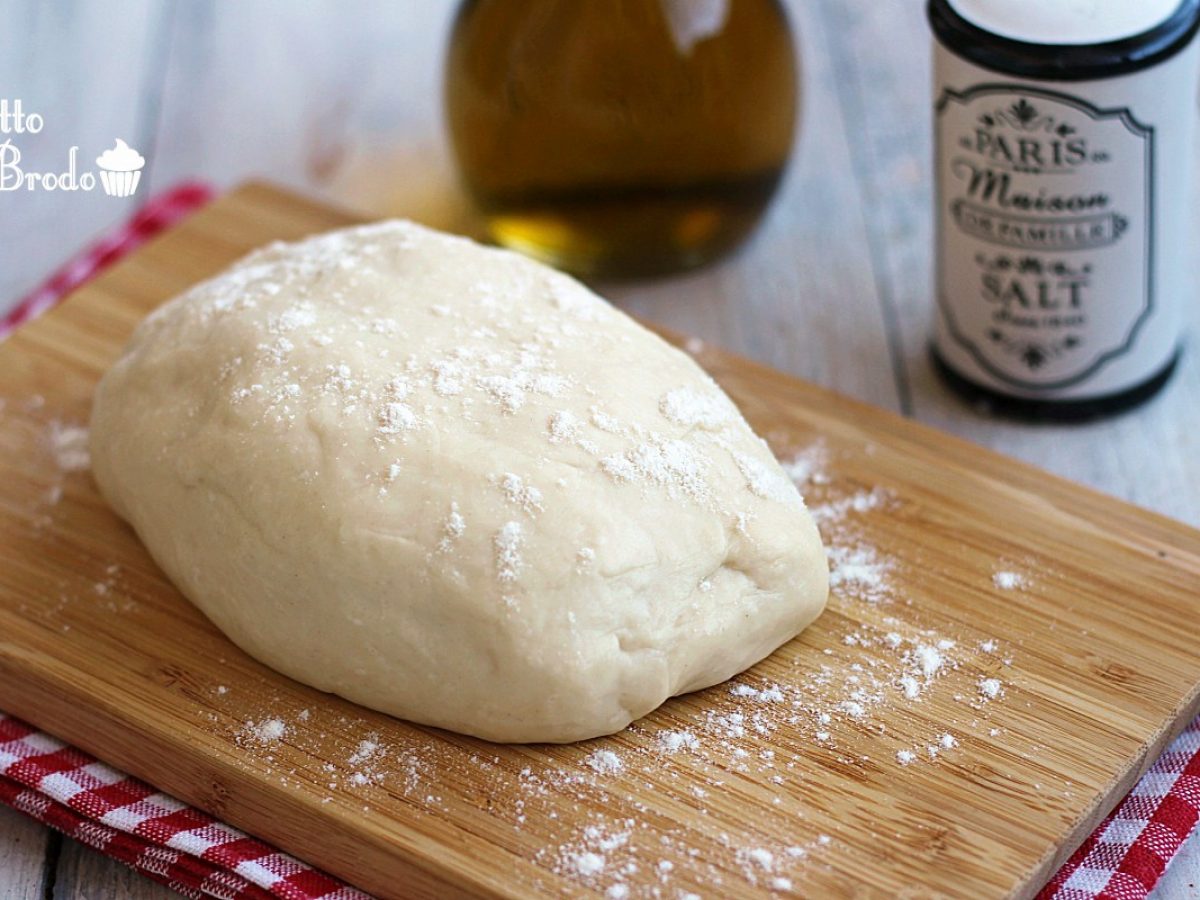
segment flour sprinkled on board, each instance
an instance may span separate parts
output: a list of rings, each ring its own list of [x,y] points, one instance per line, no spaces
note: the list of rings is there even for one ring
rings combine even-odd
[[[657,736],[657,741],[659,748],[668,753],[674,753],[682,751],[695,750],[699,748],[699,742],[693,733],[686,731],[662,731]]]
[[[888,576],[893,564],[868,545],[859,544],[855,545],[832,545],[828,547],[828,555],[831,566],[830,585],[831,589],[841,590],[850,596],[873,603],[879,603],[891,598],[892,594]]]
[[[599,774],[604,775],[617,774],[623,770],[624,765],[620,757],[611,750],[601,749],[595,751],[584,760],[585,764]]]
[[[816,486],[829,485],[830,479],[827,469],[830,457],[829,451],[824,441],[818,440],[789,458],[781,461],[781,465],[785,473],[801,491],[810,483]]]
[[[750,847],[737,852],[737,859],[742,868],[746,880],[752,885],[757,885],[760,879],[764,874],[768,875],[775,870],[776,861],[775,854],[763,847]]]
[[[993,584],[997,589],[1006,591],[1022,589],[1028,587],[1028,579],[1021,573],[1014,571],[1002,570],[994,573],[992,577]]]
[[[73,472],[85,470],[90,467],[89,440],[89,430],[85,427],[52,420],[48,427],[48,440],[54,460],[59,469],[64,472]]]
[[[277,743],[288,733],[288,726],[281,718],[271,717],[256,722],[247,720],[240,735],[243,739],[263,745]]]
[[[588,851],[571,855],[569,859],[570,865],[580,876],[587,878],[599,874],[605,867],[605,858],[597,853]]]
[[[942,668],[944,660],[939,649],[948,649],[953,646],[953,642],[944,642],[948,645],[944,648],[927,644],[921,644],[916,647],[913,654],[922,676],[926,679],[930,678]]]
[[[981,696],[988,700],[997,698],[1002,693],[1002,684],[1000,680],[995,678],[984,678],[979,680],[978,685],[978,689]]]
[[[360,741],[354,753],[349,757],[348,762],[352,765],[356,765],[369,760],[379,753],[379,745],[377,739],[368,738]]]

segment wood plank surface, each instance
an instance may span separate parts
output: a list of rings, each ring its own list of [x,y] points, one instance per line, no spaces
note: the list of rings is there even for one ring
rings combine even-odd
[[[142,900],[172,900],[179,896],[176,892],[149,879],[126,866],[74,840],[65,840],[57,862],[52,890],[36,895],[41,900],[94,900],[105,897],[124,898],[138,898]]]
[[[0,896],[12,900],[41,900],[44,893],[44,864],[49,832],[32,819],[8,807],[0,807]]]
[[[249,187],[225,198],[146,248],[0,347],[0,705],[181,797],[383,896],[556,896],[625,886],[633,897],[659,891],[742,897],[769,891],[814,896],[948,892],[960,896],[1029,895],[1196,710],[1200,655],[1190,631],[1161,624],[1196,620],[1200,533],[937,432],[711,349],[698,355],[781,455],[822,461],[805,488],[836,551],[874,551],[888,589],[866,600],[852,565],[818,624],[737,682],[681,698],[616,737],[568,747],[502,747],[401,723],[288,681],[239,653],[167,584],[131,533],[105,507],[86,472],[62,471],[51,451],[65,424],[86,422],[93,383],[147,309],[262,242],[343,224],[351,218],[265,187]],[[908,703],[903,680],[914,666],[912,651],[939,647],[942,656]],[[277,718],[287,726],[283,741],[264,742],[254,724]],[[1000,592],[992,577],[1013,568],[1024,583]]]

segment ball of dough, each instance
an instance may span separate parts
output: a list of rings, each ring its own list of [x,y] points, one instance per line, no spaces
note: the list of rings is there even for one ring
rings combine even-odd
[[[828,568],[817,531],[796,489],[723,392],[694,362],[570,278],[529,259],[393,220],[263,248],[149,315],[96,390],[91,433],[92,468],[101,490],[180,590],[244,651],[292,678],[399,717],[503,742],[572,741],[615,732],[668,699],[730,678],[793,637],[821,612],[827,595]]]

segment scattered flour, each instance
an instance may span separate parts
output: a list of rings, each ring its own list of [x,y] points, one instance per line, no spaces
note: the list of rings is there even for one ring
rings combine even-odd
[[[717,430],[736,420],[736,413],[729,402],[714,387],[711,391],[703,392],[690,387],[682,387],[671,391],[662,397],[659,408],[662,415],[674,423],[686,426],[695,426],[710,430]]]
[[[942,667],[944,661],[937,647],[923,644],[916,648],[915,655],[923,677],[928,679],[934,676]]]
[[[837,708],[852,718],[857,719],[863,718],[866,714],[866,708],[862,703],[857,700],[845,700],[838,703]]]
[[[516,580],[524,564],[521,554],[521,546],[523,538],[523,532],[521,524],[515,521],[509,521],[496,533],[493,539],[497,577],[502,582],[512,582]]]
[[[466,529],[465,518],[461,515],[457,502],[452,502],[450,511],[442,526],[442,535],[439,541],[438,548],[440,552],[448,552],[453,548],[454,544],[464,533]]]
[[[624,766],[620,757],[611,750],[603,749],[598,749],[588,756],[584,761],[595,772],[602,775],[618,774],[623,770]]]
[[[663,731],[658,734],[658,744],[661,749],[669,753],[674,753],[682,750],[693,751],[699,749],[699,742],[695,735],[687,731]]]
[[[826,470],[829,463],[829,452],[823,441],[817,441],[788,460],[781,462],[782,467],[798,488],[802,489],[810,482],[814,485],[826,485],[830,483],[830,477]]]
[[[241,733],[242,737],[259,744],[271,744],[279,741],[287,734],[288,728],[285,722],[278,718],[270,718],[257,722],[247,721]]]
[[[348,762],[352,765],[358,765],[369,760],[379,753],[379,745],[376,739],[366,739],[361,741],[353,754],[348,758]]]
[[[343,765],[329,771],[330,790],[352,790],[379,784],[391,789],[394,778],[407,796],[435,810],[441,801],[427,786],[444,782],[438,769],[469,766],[495,786],[488,801],[520,827],[535,816],[557,821],[564,808],[582,811],[585,821],[572,829],[549,825],[562,838],[534,852],[535,862],[611,900],[640,896],[687,897],[682,877],[710,885],[704,897],[737,893],[730,875],[763,892],[805,894],[804,873],[834,847],[830,835],[802,836],[808,826],[800,816],[775,844],[759,830],[744,833],[731,826],[719,841],[691,846],[699,833],[659,822],[623,786],[639,782],[676,795],[706,817],[710,798],[725,794],[732,778],[752,780],[781,809],[793,808],[796,794],[788,787],[810,777],[816,760],[830,760],[840,766],[872,765],[895,774],[938,764],[977,735],[1001,733],[988,722],[988,701],[1001,702],[1004,692],[995,667],[1012,661],[998,657],[999,640],[976,634],[942,634],[920,626],[919,610],[907,605],[897,586],[903,563],[884,554],[873,542],[869,516],[891,500],[883,491],[841,488],[827,473],[829,452],[814,444],[788,466],[794,478],[811,490],[831,562],[831,611],[841,612],[821,634],[821,651],[797,655],[790,670],[772,669],[769,680],[751,671],[705,693],[703,704],[683,700],[671,705],[669,729],[648,721],[632,724],[619,744],[606,742],[527,759],[497,755],[423,735],[401,750],[384,747],[377,735],[363,732]],[[493,535],[497,579],[514,582],[521,574],[524,528],[516,518],[537,511],[545,500],[524,478],[506,472],[494,480],[515,518]],[[668,460],[670,450],[647,439],[653,452],[620,456],[610,477],[669,485],[683,494],[688,466]],[[242,729],[248,744],[265,749],[285,735],[298,744],[307,729],[271,717]],[[963,715],[929,723],[926,704],[897,750],[884,727],[934,698],[938,710],[960,701]],[[549,415],[549,438],[578,443],[588,427],[610,435],[603,418],[586,423],[562,413]],[[450,550],[468,527],[454,505],[442,526],[442,549]],[[574,551],[580,572],[596,564],[595,551],[585,546]],[[703,480],[703,466],[691,473]]]
[[[830,581],[830,590],[839,590],[851,597],[873,603],[881,603],[891,598],[892,590],[888,577],[893,565],[891,561],[883,557],[871,546],[862,544],[854,546],[832,544],[827,548],[831,568]]]
[[[993,574],[992,580],[995,587],[1001,590],[1012,590],[1027,588],[1027,580],[1021,573],[1013,571],[998,571]]]
[[[506,473],[499,477],[498,482],[508,502],[517,506],[531,516],[543,510],[543,496],[540,490],[524,481],[520,476],[510,473]]]
[[[395,401],[384,404],[379,414],[378,433],[382,435],[394,435],[414,429],[419,425],[420,420],[411,407],[402,402]]]
[[[583,852],[570,857],[571,865],[580,876],[587,878],[598,874],[605,868],[605,858],[600,854],[593,852]]]
[[[979,693],[986,699],[995,699],[1001,694],[1002,688],[1002,684],[999,679],[993,678],[982,678],[978,683]]]
[[[640,482],[656,485],[667,490],[669,497],[687,496],[698,502],[708,503],[711,492],[705,477],[710,462],[707,457],[698,451],[692,442],[678,439],[669,440],[652,439],[620,454],[613,454],[600,460],[600,469],[617,482]]]
[[[622,434],[624,430],[618,420],[595,407],[590,410],[590,420],[592,425],[602,431],[612,434]]]
[[[756,458],[744,453],[735,453],[734,459],[752,493],[760,497],[784,504],[802,504],[799,494],[794,484],[786,477],[773,468],[768,466]]]
[[[90,467],[89,438],[89,431],[86,427],[66,424],[58,421],[52,421],[49,426],[48,433],[50,448],[57,466],[62,472],[72,472],[85,470]]]
[[[548,421],[548,435],[551,443],[576,442],[579,438],[581,424],[578,418],[568,410],[561,410],[551,415]]]
[[[734,683],[730,689],[730,693],[736,697],[750,698],[760,702],[782,702],[785,698],[781,688],[777,685],[759,690],[745,683]]]

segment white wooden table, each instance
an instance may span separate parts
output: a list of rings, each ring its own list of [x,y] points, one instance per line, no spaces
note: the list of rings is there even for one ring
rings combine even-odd
[[[454,4],[449,0],[368,0],[308,5],[281,0],[167,2],[163,0],[79,0],[51,4],[35,0],[9,0],[0,34],[0,95],[45,118],[40,135],[11,136],[30,169],[62,171],[70,145],[79,144],[82,168],[120,136],[148,157],[141,189],[127,201],[92,193],[0,192],[0,312],[95,233],[127,216],[145,197],[184,178],[200,177],[224,187],[247,177],[267,177],[378,215],[403,215],[452,230],[469,227],[468,209],[456,187],[440,122],[440,61]],[[990,419],[953,399],[933,376],[925,351],[930,319],[929,108],[928,38],[920,0],[790,0],[804,69],[804,109],[795,164],[768,219],[751,244],[734,257],[688,276],[606,288],[607,294],[635,313],[809,379],[943,428],[1192,524],[1200,526],[1200,349],[1192,345],[1168,389],[1144,408],[1105,423],[1071,427],[1022,426]],[[153,898],[170,893],[5,808],[0,808],[0,897]],[[1157,900],[1200,897],[1200,838],[1191,840],[1154,895]]]

